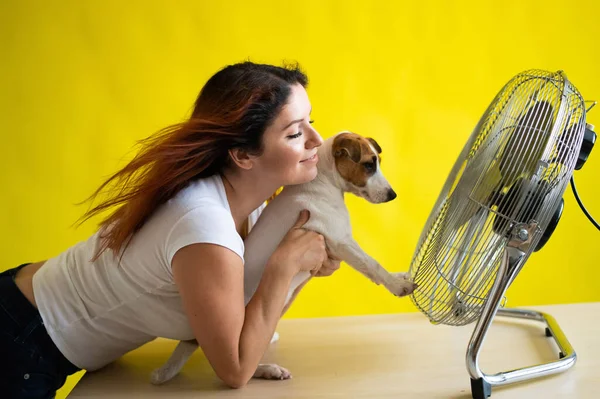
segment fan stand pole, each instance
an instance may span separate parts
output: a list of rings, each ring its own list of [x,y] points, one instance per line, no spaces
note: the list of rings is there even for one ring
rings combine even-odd
[[[491,386],[498,386],[536,378],[565,371],[574,365],[576,361],[576,354],[559,325],[551,315],[532,310],[499,308],[500,303],[510,283],[518,271],[537,225],[533,223],[528,225],[517,225],[512,231],[512,236],[504,252],[503,259],[499,268],[496,279],[487,299],[468,346],[466,357],[467,368],[471,378],[471,391],[474,399],[485,399],[491,396]],[[539,322],[545,326],[546,336],[552,337],[560,349],[559,360],[495,374],[486,374],[481,371],[478,360],[481,348],[488,330],[496,314],[507,317],[531,320]]]

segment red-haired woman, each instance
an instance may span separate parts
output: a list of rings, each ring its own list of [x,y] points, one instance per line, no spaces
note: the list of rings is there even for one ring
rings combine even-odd
[[[0,274],[0,392],[10,398],[51,398],[69,375],[81,369],[96,370],[157,337],[181,340],[196,339],[219,378],[233,388],[247,384],[267,348],[282,312],[290,280],[299,270],[328,275],[340,265],[327,257],[323,237],[300,228],[309,218],[304,212],[271,256],[258,289],[248,305],[244,306],[243,273],[243,237],[250,218],[255,220],[266,200],[281,186],[305,183],[317,177],[315,153],[322,140],[310,123],[311,106],[305,88],[308,80],[298,67],[280,67],[246,62],[227,66],[212,76],[201,90],[190,118],[143,141],[143,148],[133,160],[104,183],[91,198],[105,191],[112,195],[83,215],[83,220],[108,210],[113,210],[94,235],[46,261],[22,265]]]

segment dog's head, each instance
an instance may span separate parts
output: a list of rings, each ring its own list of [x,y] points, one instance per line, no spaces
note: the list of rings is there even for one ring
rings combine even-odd
[[[366,138],[354,133],[348,132],[338,134],[334,137],[331,150],[334,158],[337,171],[345,183],[343,190],[364,198],[371,203],[381,203],[390,201],[396,198],[396,194],[380,170],[380,163],[381,159],[380,155],[382,151],[377,142],[371,138]]]

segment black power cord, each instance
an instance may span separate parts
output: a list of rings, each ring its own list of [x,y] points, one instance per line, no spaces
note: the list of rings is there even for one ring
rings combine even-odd
[[[592,217],[583,204],[579,196],[575,185],[574,178],[575,177],[571,176],[570,182],[573,193],[577,202],[581,208],[584,213],[593,225],[599,230],[600,230],[600,224]]]

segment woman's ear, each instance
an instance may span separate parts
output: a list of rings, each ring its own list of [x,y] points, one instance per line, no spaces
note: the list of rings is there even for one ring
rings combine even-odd
[[[243,169],[248,170],[252,169],[254,162],[255,157],[251,155],[245,150],[239,148],[229,149],[229,155],[232,161],[238,166]]]

